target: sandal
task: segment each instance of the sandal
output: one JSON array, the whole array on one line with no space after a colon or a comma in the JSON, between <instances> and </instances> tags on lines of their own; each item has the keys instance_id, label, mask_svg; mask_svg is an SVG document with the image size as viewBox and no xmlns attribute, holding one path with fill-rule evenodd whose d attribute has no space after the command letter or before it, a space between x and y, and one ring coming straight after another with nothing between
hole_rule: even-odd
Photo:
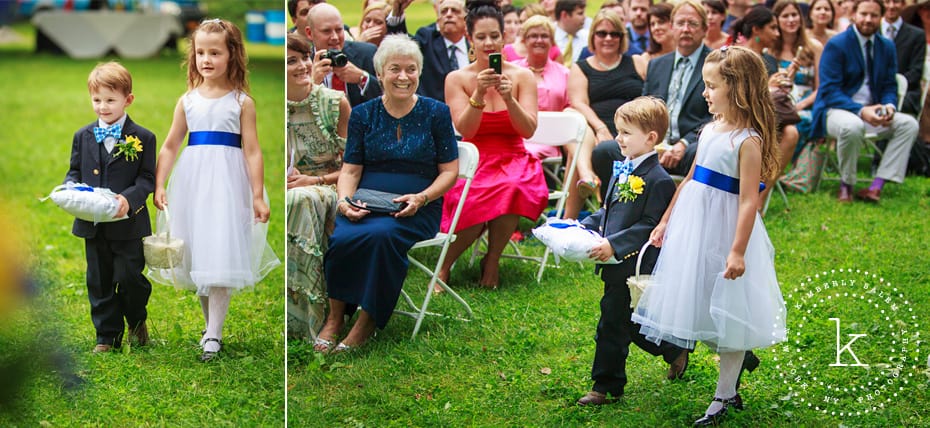
<instances>
[{"instance_id":1,"label":"sandal","mask_svg":"<svg viewBox=\"0 0 930 428\"><path fill-rule=\"evenodd\" d=\"M579 180L576 184L577 189L578 187L579 195L583 201L584 200L587 199L594 195L599 203L601 202L600 193L600 187L601 185L600 180L595 178L594 180Z\"/></svg>"},{"instance_id":2,"label":"sandal","mask_svg":"<svg viewBox=\"0 0 930 428\"><path fill-rule=\"evenodd\" d=\"M353 346L347 345L344 343L340 342L338 345L329 352L332 355L349 352L353 351L357 349L357 346Z\"/></svg>"},{"instance_id":3,"label":"sandal","mask_svg":"<svg viewBox=\"0 0 930 428\"><path fill-rule=\"evenodd\" d=\"M330 348L332 348L334 344L332 340L328 340L318 337L314 340L313 347L314 351L324 353L330 352Z\"/></svg>"},{"instance_id":4,"label":"sandal","mask_svg":"<svg viewBox=\"0 0 930 428\"><path fill-rule=\"evenodd\" d=\"M221 340L214 338L208 338L204 340L204 344L211 342L215 342L221 347L215 351L210 351L204 350L200 358L201 362L208 362L213 360L217 358L220 350L222 346Z\"/></svg>"},{"instance_id":5,"label":"sandal","mask_svg":"<svg viewBox=\"0 0 930 428\"><path fill-rule=\"evenodd\" d=\"M347 353L356 351L362 346L368 343L369 341L377 336L378 332L377 330L374 330L365 340L357 344L353 345L348 345L343 342L338 343L336 346L329 351L329 354L332 355L343 353Z\"/></svg>"}]
</instances>

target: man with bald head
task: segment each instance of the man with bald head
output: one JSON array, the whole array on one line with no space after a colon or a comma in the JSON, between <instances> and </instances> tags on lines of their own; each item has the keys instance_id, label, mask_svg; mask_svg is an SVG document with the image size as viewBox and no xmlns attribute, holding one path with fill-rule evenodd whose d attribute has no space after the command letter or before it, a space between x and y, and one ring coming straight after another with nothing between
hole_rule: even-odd
<instances>
[{"instance_id":1,"label":"man with bald head","mask_svg":"<svg viewBox=\"0 0 930 428\"><path fill-rule=\"evenodd\" d=\"M444 102L444 86L445 76L451 72L469 64L467 52L470 47L466 39L465 0L435 0L437 22L419 28L413 37L419 45L424 57L423 66L418 93ZM404 11L413 0L395 0L391 16L387 17L388 33L407 34Z\"/></svg>"},{"instance_id":2,"label":"man with bald head","mask_svg":"<svg viewBox=\"0 0 930 428\"><path fill-rule=\"evenodd\" d=\"M347 41L343 21L337 8L329 4L321 3L310 9L307 20L306 34L314 49L314 61L312 69L312 78L315 84L322 84L329 88L345 92L351 105L354 106L381 95L381 91L374 68L373 57L377 48L370 43ZM342 51L349 61L343 66L334 65L333 59L323 57L332 55L336 51Z\"/></svg>"}]
</instances>

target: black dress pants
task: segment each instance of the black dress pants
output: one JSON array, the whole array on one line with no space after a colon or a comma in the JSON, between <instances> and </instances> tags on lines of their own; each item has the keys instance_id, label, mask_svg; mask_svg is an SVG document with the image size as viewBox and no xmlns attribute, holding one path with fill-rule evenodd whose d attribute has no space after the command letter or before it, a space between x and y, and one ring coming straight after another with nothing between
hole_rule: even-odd
<instances>
[{"instance_id":1,"label":"black dress pants","mask_svg":"<svg viewBox=\"0 0 930 428\"><path fill-rule=\"evenodd\" d=\"M648 340L639 331L640 326L631 321L630 294L628 284L623 283L605 283L604 294L600 302L601 316L597 327L595 359L592 368L592 379L595 383L592 390L617 397L622 396L627 379L625 368L631 342L654 356L661 356L669 365L686 350L663 340L658 345Z\"/></svg>"},{"instance_id":2,"label":"black dress pants","mask_svg":"<svg viewBox=\"0 0 930 428\"><path fill-rule=\"evenodd\" d=\"M124 319L131 329L148 319L146 307L151 291L151 284L143 274L145 265L142 240L109 240L96 237L85 240L87 268L86 279L92 319L96 330L96 343L120 347L124 329Z\"/></svg>"}]
</instances>

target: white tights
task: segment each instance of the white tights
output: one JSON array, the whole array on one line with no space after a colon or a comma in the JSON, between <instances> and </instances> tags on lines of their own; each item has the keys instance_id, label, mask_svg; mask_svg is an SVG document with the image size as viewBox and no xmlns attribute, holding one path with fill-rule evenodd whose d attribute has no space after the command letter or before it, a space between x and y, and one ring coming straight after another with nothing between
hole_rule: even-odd
<instances>
[{"instance_id":1,"label":"white tights","mask_svg":"<svg viewBox=\"0 0 930 428\"><path fill-rule=\"evenodd\" d=\"M736 384L742 365L745 354L745 350L735 352L720 352L719 376L715 393L716 398L728 399L733 398L736 394ZM723 407L723 403L716 401L712 401L705 414L712 414L716 413Z\"/></svg>"},{"instance_id":2,"label":"white tights","mask_svg":"<svg viewBox=\"0 0 930 428\"><path fill-rule=\"evenodd\" d=\"M231 298L230 289L225 287L211 287L209 291L209 296L200 296L200 302L206 325L206 331L201 340L201 345L204 351L217 352L220 348L220 344L214 341L207 342L206 339L211 338L222 339L222 330L228 310Z\"/></svg>"}]
</instances>

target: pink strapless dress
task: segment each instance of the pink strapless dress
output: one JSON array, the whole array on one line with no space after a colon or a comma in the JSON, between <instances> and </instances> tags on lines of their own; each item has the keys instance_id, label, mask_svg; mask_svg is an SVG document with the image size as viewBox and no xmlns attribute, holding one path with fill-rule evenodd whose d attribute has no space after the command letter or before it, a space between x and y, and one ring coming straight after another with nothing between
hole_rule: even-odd
<instances>
[{"instance_id":1,"label":"pink strapless dress","mask_svg":"<svg viewBox=\"0 0 930 428\"><path fill-rule=\"evenodd\" d=\"M456 231L489 221L506 214L516 214L533 220L537 219L548 204L548 190L540 163L537 159L528 154L523 143L523 139L512 126L508 112L504 110L496 112L484 112L477 134L470 140L479 150L479 161L477 171L466 200ZM453 188L444 195L444 201L441 228L442 232L448 232L453 215L464 186L464 180L459 180Z\"/></svg>"}]
</instances>

